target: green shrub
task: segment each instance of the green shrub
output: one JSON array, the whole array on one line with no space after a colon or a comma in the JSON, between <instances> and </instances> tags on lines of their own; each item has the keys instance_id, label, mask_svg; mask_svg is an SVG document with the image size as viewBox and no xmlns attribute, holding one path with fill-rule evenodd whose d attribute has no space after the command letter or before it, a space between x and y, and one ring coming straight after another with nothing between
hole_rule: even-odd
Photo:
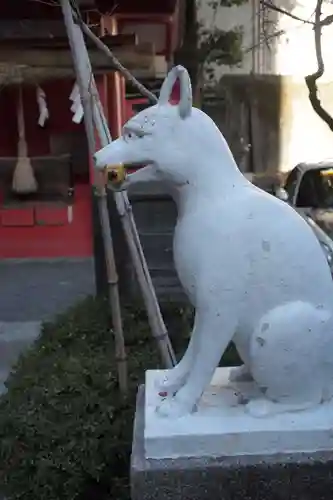
<instances>
[{"instance_id":1,"label":"green shrub","mask_svg":"<svg viewBox=\"0 0 333 500\"><path fill-rule=\"evenodd\" d=\"M143 382L145 369L159 367L159 356L154 342L151 338L145 315L142 311L126 307L124 318L129 374L129 394L125 401L120 397L117 385L113 341L106 301L89 298L52 322L43 326L41 335L29 351L22 356L7 382L8 392L0 398L0 488L9 500L89 500L95 498L129 499L128 475L135 401L138 384ZM187 344L191 321L191 312L169 305L163 311L176 351L181 354ZM235 358L233 351L228 351L228 362Z\"/></svg>"}]
</instances>

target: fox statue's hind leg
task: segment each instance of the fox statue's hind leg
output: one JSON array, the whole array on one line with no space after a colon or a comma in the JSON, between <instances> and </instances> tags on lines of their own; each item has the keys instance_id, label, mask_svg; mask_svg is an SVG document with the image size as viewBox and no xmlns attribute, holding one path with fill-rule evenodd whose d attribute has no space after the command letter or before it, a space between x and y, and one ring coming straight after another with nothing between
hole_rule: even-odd
<instances>
[{"instance_id":1,"label":"fox statue's hind leg","mask_svg":"<svg viewBox=\"0 0 333 500\"><path fill-rule=\"evenodd\" d=\"M251 338L251 369L254 379L262 391L264 397L248 402L247 411L257 417L278 413L303 410L318 405L328 393L325 384L332 384L332 376L333 360L325 364L325 352L331 352L327 348L333 341L333 322L330 313L316 308L308 303L297 301L274 308L261 319ZM329 378L328 371L332 371Z\"/></svg>"},{"instance_id":2,"label":"fox statue's hind leg","mask_svg":"<svg viewBox=\"0 0 333 500\"><path fill-rule=\"evenodd\" d=\"M253 379L252 375L248 366L244 364L237 367L232 368L230 371L229 378L230 382L243 382L252 381Z\"/></svg>"}]
</instances>

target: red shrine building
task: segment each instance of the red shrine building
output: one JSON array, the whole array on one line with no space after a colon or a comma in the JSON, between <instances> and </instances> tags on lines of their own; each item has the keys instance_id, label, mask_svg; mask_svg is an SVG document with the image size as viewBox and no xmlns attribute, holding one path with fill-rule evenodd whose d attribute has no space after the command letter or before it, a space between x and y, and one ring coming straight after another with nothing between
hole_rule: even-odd
<instances>
[{"instance_id":1,"label":"red shrine building","mask_svg":"<svg viewBox=\"0 0 333 500\"><path fill-rule=\"evenodd\" d=\"M75 101L75 75L60 6L53 0L40 1L18 0L14 2L0 2L0 250L0 258L53 258L88 257L93 254L92 197L92 170L87 145L80 102ZM154 92L160 85L173 61L174 55L182 40L181 32L183 11L182 0L120 0L83 0L77 2L85 21L132 74ZM121 75L115 71L110 60L87 40L87 45L100 97L113 137L117 137L124 122L131 116L148 105L147 99L139 95L135 89L128 86ZM25 193L13 190L13 178L18 159L18 140L20 129L18 118L18 101L21 105L27 153L36 181L37 189L33 192Z\"/></svg>"}]
</instances>

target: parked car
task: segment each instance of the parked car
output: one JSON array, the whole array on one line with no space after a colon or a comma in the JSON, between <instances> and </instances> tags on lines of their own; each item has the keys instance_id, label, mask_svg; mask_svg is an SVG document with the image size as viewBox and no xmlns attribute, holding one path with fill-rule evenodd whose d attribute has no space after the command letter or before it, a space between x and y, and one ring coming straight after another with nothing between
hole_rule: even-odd
<instances>
[{"instance_id":1,"label":"parked car","mask_svg":"<svg viewBox=\"0 0 333 500\"><path fill-rule=\"evenodd\" d=\"M316 163L301 163L294 167L287 177L285 184L282 188L278 188L275 194L281 199L291 204L307 222L313 230L317 237L322 247L325 254L333 276L333 160Z\"/></svg>"}]
</instances>

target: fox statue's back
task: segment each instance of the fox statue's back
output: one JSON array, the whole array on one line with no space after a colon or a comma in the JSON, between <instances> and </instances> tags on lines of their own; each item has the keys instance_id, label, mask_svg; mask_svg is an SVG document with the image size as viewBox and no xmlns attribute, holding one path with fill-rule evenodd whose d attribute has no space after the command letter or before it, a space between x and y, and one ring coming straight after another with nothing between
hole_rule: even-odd
<instances>
[{"instance_id":1,"label":"fox statue's back","mask_svg":"<svg viewBox=\"0 0 333 500\"><path fill-rule=\"evenodd\" d=\"M156 389L167 393L157 411L164 416L179 416L194 411L229 342L233 339L244 364L232 374L234 378L252 377L261 389L262 397L248 402L244 408L257 417L280 412L302 410L321 403L333 397L333 284L326 259L314 234L305 221L288 205L252 185L239 171L225 140L211 119L201 111L192 107L192 92L187 70L178 66L171 70L162 87L158 104L139 113L124 126L123 135L95 155L96 168L119 163L148 165L129 177L129 183L162 180L172 187L178 207L178 217L174 238L174 259L179 278L196 311L194 326L188 349L180 362L160 382ZM179 104L169 103L173 85L178 77L181 92Z\"/></svg>"}]
</instances>

